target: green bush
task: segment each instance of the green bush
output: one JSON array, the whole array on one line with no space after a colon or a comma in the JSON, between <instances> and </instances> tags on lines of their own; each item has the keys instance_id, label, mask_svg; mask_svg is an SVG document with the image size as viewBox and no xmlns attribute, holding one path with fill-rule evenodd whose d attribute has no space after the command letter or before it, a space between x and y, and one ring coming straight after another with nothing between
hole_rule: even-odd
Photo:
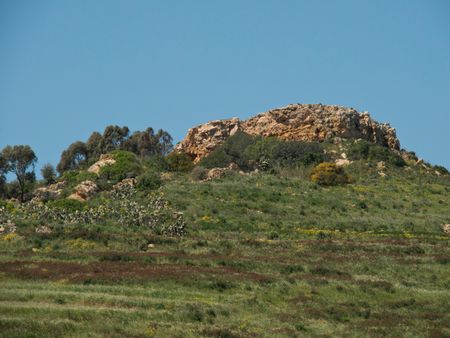
<instances>
[{"instance_id":1,"label":"green bush","mask_svg":"<svg viewBox=\"0 0 450 338\"><path fill-rule=\"evenodd\" d=\"M185 153L179 152L175 152L175 151L171 153L166 157L166 160L169 170L175 172L187 172L191 170L194 166L192 159Z\"/></svg>"},{"instance_id":2,"label":"green bush","mask_svg":"<svg viewBox=\"0 0 450 338\"><path fill-rule=\"evenodd\" d=\"M77 200L67 199L59 199L61 200L57 200L49 201L47 204L48 207L58 209L71 212L80 211L87 205L86 202L82 202Z\"/></svg>"},{"instance_id":3,"label":"green bush","mask_svg":"<svg viewBox=\"0 0 450 338\"><path fill-rule=\"evenodd\" d=\"M228 166L232 161L232 158L226 153L224 149L219 147L219 148L215 150L207 156L201 159L202 160L198 163L203 167L208 168L210 168L208 169L220 167L219 168Z\"/></svg>"},{"instance_id":4,"label":"green bush","mask_svg":"<svg viewBox=\"0 0 450 338\"><path fill-rule=\"evenodd\" d=\"M394 152L389 148L374 144L368 141L364 140L358 140L351 145L348 150L348 157L353 160L359 160L382 161L397 166L403 166L406 164L402 157Z\"/></svg>"},{"instance_id":5,"label":"green bush","mask_svg":"<svg viewBox=\"0 0 450 338\"><path fill-rule=\"evenodd\" d=\"M438 172L443 175L448 175L449 173L449 171L444 166L436 165L432 168Z\"/></svg>"},{"instance_id":6,"label":"green bush","mask_svg":"<svg viewBox=\"0 0 450 338\"><path fill-rule=\"evenodd\" d=\"M116 161L116 163L102 167L99 174L100 179L104 179L112 183L116 183L126 178L134 177L138 176L142 169L140 164L135 154L125 151L120 150L112 152L113 157Z\"/></svg>"},{"instance_id":7,"label":"green bush","mask_svg":"<svg viewBox=\"0 0 450 338\"><path fill-rule=\"evenodd\" d=\"M94 181L98 178L95 174L84 171L68 170L69 171L65 171L61 177L61 180L66 182L68 186L69 187L73 187L78 184L84 181L89 180Z\"/></svg>"},{"instance_id":8,"label":"green bush","mask_svg":"<svg viewBox=\"0 0 450 338\"><path fill-rule=\"evenodd\" d=\"M137 177L137 185L136 185L139 190L155 190L159 188L162 184L162 181L160 177L159 173L152 171L146 171L145 173Z\"/></svg>"},{"instance_id":9,"label":"green bush","mask_svg":"<svg viewBox=\"0 0 450 338\"><path fill-rule=\"evenodd\" d=\"M160 155L155 155L145 159L143 162L144 165L147 169L152 170L156 172L160 172L169 170L169 167L165 157Z\"/></svg>"},{"instance_id":10,"label":"green bush","mask_svg":"<svg viewBox=\"0 0 450 338\"><path fill-rule=\"evenodd\" d=\"M197 166L192 170L191 174L191 178L194 180L199 181L204 180L207 178L208 174L208 170L205 168L201 166Z\"/></svg>"},{"instance_id":11,"label":"green bush","mask_svg":"<svg viewBox=\"0 0 450 338\"><path fill-rule=\"evenodd\" d=\"M260 137L255 137L242 132L238 132L227 139L225 143L217 148L210 154L200 161L200 165L207 168L222 167L226 167L232 162L236 163L240 168L249 170L257 168L263 170L267 170L271 168L273 164L278 164L282 166L300 165L307 165L322 162L325 160L322 146L319 143L294 141L285 141L274 138Z\"/></svg>"},{"instance_id":12,"label":"green bush","mask_svg":"<svg viewBox=\"0 0 450 338\"><path fill-rule=\"evenodd\" d=\"M281 141L275 138L271 137L257 137L255 142L246 148L243 155L247 160L251 160L259 163L263 161L268 161L272 160L273 154L273 150Z\"/></svg>"},{"instance_id":13,"label":"green bush","mask_svg":"<svg viewBox=\"0 0 450 338\"><path fill-rule=\"evenodd\" d=\"M277 144L273 149L273 159L282 165L296 165L300 164L307 165L314 163L319 163L324 161L324 156L322 148L319 143L315 143L296 141L282 141Z\"/></svg>"},{"instance_id":14,"label":"green bush","mask_svg":"<svg viewBox=\"0 0 450 338\"><path fill-rule=\"evenodd\" d=\"M311 181L317 183L321 185L330 185L328 186L334 185L345 184L350 182L350 178L345 172L343 168L338 166L335 163L325 162L316 166L313 170L310 177Z\"/></svg>"}]
</instances>

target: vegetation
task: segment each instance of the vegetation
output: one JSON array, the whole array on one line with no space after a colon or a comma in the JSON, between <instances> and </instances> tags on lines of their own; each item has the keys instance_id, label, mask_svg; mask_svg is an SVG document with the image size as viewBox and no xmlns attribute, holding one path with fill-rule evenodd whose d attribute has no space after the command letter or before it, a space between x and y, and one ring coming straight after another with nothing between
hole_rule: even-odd
<instances>
[{"instance_id":1,"label":"vegetation","mask_svg":"<svg viewBox=\"0 0 450 338\"><path fill-rule=\"evenodd\" d=\"M369 142L365 140L358 140L349 147L348 154L351 159L358 160L383 161L387 163L395 165L401 167L406 164L402 157L385 147L380 146Z\"/></svg>"},{"instance_id":2,"label":"vegetation","mask_svg":"<svg viewBox=\"0 0 450 338\"><path fill-rule=\"evenodd\" d=\"M338 166L334 163L325 162L321 163L314 168L311 174L311 181L317 183L321 185L326 185L330 186L333 185L345 184L350 182L350 178L345 172L343 167Z\"/></svg>"},{"instance_id":3,"label":"vegetation","mask_svg":"<svg viewBox=\"0 0 450 338\"><path fill-rule=\"evenodd\" d=\"M113 184L117 183L126 178L130 178L138 176L141 171L141 166L135 154L130 152L120 150L122 151L113 151L112 155L116 163L102 167L100 171L100 178L110 182Z\"/></svg>"},{"instance_id":4,"label":"vegetation","mask_svg":"<svg viewBox=\"0 0 450 338\"><path fill-rule=\"evenodd\" d=\"M56 181L66 181L65 191L59 198L41 203L30 202L18 204L8 200L0 200L0 303L0 337L251 337L415 337L419 336L446 337L450 335L450 282L448 276L450 257L449 235L443 232L442 225L450 223L450 178L444 171L417 165L400 166L381 150L360 151L358 142L317 144L250 137L244 134L236 137L195 166L184 155L144 156L123 149L111 151L117 163L102 168L98 176L80 168L67 170ZM64 199L74 186L85 180L91 180L99 184L101 192L85 202ZM224 168L235 162L240 167L234 174L204 181L213 162ZM334 164L332 154L351 152L352 162L343 169ZM137 183L134 187L121 179L135 176ZM98 134L88 144L95 144L103 136ZM385 162L381 177L379 161ZM222 156L227 161L215 162Z\"/></svg>"},{"instance_id":5,"label":"vegetation","mask_svg":"<svg viewBox=\"0 0 450 338\"><path fill-rule=\"evenodd\" d=\"M191 170L194 166L192 160L187 154L183 153L175 152L170 153L166 158L167 166L170 171L179 172L187 172Z\"/></svg>"},{"instance_id":6,"label":"vegetation","mask_svg":"<svg viewBox=\"0 0 450 338\"><path fill-rule=\"evenodd\" d=\"M56 173L54 168L50 163L46 164L41 168L41 174L44 180L44 183L47 185L54 183L56 179Z\"/></svg>"},{"instance_id":7,"label":"vegetation","mask_svg":"<svg viewBox=\"0 0 450 338\"><path fill-rule=\"evenodd\" d=\"M234 163L244 170L259 169L266 170L276 166L291 166L308 165L324 161L326 157L322 146L318 143L294 141L285 141L274 138L255 137L239 131L227 139L226 142L200 161L200 165L207 168L222 167L227 167L230 163Z\"/></svg>"},{"instance_id":8,"label":"vegetation","mask_svg":"<svg viewBox=\"0 0 450 338\"><path fill-rule=\"evenodd\" d=\"M86 143L79 141L72 143L61 155L61 159L57 167L58 172L61 174L68 170L76 169L89 162L97 160L101 154L109 153L118 150L122 150L131 152L140 157L148 157L160 155L167 155L172 148L172 137L166 131L160 130L155 133L152 128L148 128L144 131L137 131L131 134L128 127L111 126L107 126L102 135L98 132L93 132Z\"/></svg>"},{"instance_id":9,"label":"vegetation","mask_svg":"<svg viewBox=\"0 0 450 338\"><path fill-rule=\"evenodd\" d=\"M2 182L5 173L11 172L16 176L18 189L18 197L22 203L25 199L25 193L31 191L32 185L35 181L34 168L37 158L30 146L26 145L17 145L15 146L6 146L1 152L0 159L1 157L0 164L2 167L0 174Z\"/></svg>"}]
</instances>

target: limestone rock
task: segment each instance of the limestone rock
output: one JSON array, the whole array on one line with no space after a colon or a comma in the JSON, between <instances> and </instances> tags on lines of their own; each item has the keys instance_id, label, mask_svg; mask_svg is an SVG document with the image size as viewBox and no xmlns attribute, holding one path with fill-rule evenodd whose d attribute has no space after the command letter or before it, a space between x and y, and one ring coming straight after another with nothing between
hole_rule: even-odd
<instances>
[{"instance_id":1,"label":"limestone rock","mask_svg":"<svg viewBox=\"0 0 450 338\"><path fill-rule=\"evenodd\" d=\"M135 187L137 180L134 178L126 178L124 179L113 186L114 191L115 190L119 190L122 189L126 187L126 188L131 187Z\"/></svg>"},{"instance_id":2,"label":"limestone rock","mask_svg":"<svg viewBox=\"0 0 450 338\"><path fill-rule=\"evenodd\" d=\"M87 170L88 172L93 173L98 175L102 167L115 164L117 162L116 161L111 154L102 154L97 162L90 166Z\"/></svg>"},{"instance_id":3,"label":"limestone rock","mask_svg":"<svg viewBox=\"0 0 450 338\"><path fill-rule=\"evenodd\" d=\"M15 233L17 229L17 225L9 220L8 219L5 223L1 224L0 225L0 235L2 234Z\"/></svg>"},{"instance_id":4,"label":"limestone rock","mask_svg":"<svg viewBox=\"0 0 450 338\"><path fill-rule=\"evenodd\" d=\"M277 137L284 140L311 141L323 141L330 138L341 139L349 138L356 139L364 139L395 150L400 150L400 144L397 138L395 129L386 124L381 124L372 119L367 112L361 113L352 108L347 108L339 106L333 106L318 104L294 104L271 110L257 115L247 120L242 121L237 118L213 121L190 129L186 137L175 147L175 151L184 152L193 158L194 162L198 162L203 157L207 155L237 131L240 130L251 135L259 135L267 137Z\"/></svg>"},{"instance_id":5,"label":"limestone rock","mask_svg":"<svg viewBox=\"0 0 450 338\"><path fill-rule=\"evenodd\" d=\"M37 227L35 230L36 233L45 234L51 234L52 232L51 228L49 226L45 225L40 225L42 226Z\"/></svg>"},{"instance_id":6,"label":"limestone rock","mask_svg":"<svg viewBox=\"0 0 450 338\"><path fill-rule=\"evenodd\" d=\"M443 232L449 235L450 235L450 224L443 224L442 227Z\"/></svg>"},{"instance_id":7,"label":"limestone rock","mask_svg":"<svg viewBox=\"0 0 450 338\"><path fill-rule=\"evenodd\" d=\"M351 161L345 158L340 158L342 159L336 159L335 162L337 166L347 166L351 164Z\"/></svg>"},{"instance_id":8,"label":"limestone rock","mask_svg":"<svg viewBox=\"0 0 450 338\"><path fill-rule=\"evenodd\" d=\"M86 180L77 185L74 189L74 192L67 198L81 201L86 201L98 192L98 187L95 182L88 180Z\"/></svg>"},{"instance_id":9,"label":"limestone rock","mask_svg":"<svg viewBox=\"0 0 450 338\"><path fill-rule=\"evenodd\" d=\"M207 155L214 150L217 146L221 144L230 136L234 135L240 128L241 121L237 118L232 118L232 119L212 121L202 125L189 129L188 133L184 140L175 147L175 151L185 152L193 158L196 163L203 157Z\"/></svg>"},{"instance_id":10,"label":"limestone rock","mask_svg":"<svg viewBox=\"0 0 450 338\"><path fill-rule=\"evenodd\" d=\"M384 161L381 161L377 163L377 169L380 170L384 170L386 167L386 165Z\"/></svg>"},{"instance_id":11,"label":"limestone rock","mask_svg":"<svg viewBox=\"0 0 450 338\"><path fill-rule=\"evenodd\" d=\"M66 183L65 181L61 181L44 187L37 188L34 193L34 195L35 195L33 199L36 201L43 201L51 199L58 198L62 193L64 187L65 187Z\"/></svg>"},{"instance_id":12,"label":"limestone rock","mask_svg":"<svg viewBox=\"0 0 450 338\"><path fill-rule=\"evenodd\" d=\"M207 178L206 180L211 180L221 178L225 176L228 169L226 168L213 168L208 171Z\"/></svg>"}]
</instances>

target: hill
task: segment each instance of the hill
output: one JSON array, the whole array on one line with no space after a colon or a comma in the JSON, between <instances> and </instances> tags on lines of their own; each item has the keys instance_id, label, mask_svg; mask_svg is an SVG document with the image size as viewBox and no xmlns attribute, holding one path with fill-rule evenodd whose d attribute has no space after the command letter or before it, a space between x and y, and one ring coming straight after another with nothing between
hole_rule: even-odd
<instances>
[{"instance_id":1,"label":"hill","mask_svg":"<svg viewBox=\"0 0 450 338\"><path fill-rule=\"evenodd\" d=\"M448 269L450 258L450 178L445 168L431 166L402 149L393 129L351 109L317 105L294 105L264 113L245 121L234 120L216 121L190 130L185 140L166 156L137 154L133 147L117 149L87 160L64 172L51 184L41 183L31 200L23 204L11 199L0 201L0 336L11 337L306 337L359 337L364 336L415 337L419 336L444 337L449 336L450 284Z\"/></svg>"}]
</instances>

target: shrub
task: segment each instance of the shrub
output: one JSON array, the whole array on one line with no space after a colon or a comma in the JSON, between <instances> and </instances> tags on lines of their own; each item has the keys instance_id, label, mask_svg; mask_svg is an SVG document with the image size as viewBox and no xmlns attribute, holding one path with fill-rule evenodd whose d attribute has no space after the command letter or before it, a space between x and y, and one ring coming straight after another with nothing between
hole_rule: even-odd
<instances>
[{"instance_id":1,"label":"shrub","mask_svg":"<svg viewBox=\"0 0 450 338\"><path fill-rule=\"evenodd\" d=\"M364 140L359 140L351 145L348 150L348 155L350 159L355 160L383 161L397 166L403 166L406 164L402 157L394 152L389 148L374 144L368 141Z\"/></svg>"},{"instance_id":2,"label":"shrub","mask_svg":"<svg viewBox=\"0 0 450 338\"><path fill-rule=\"evenodd\" d=\"M436 165L432 168L438 172L443 175L448 175L449 173L449 171L444 166Z\"/></svg>"},{"instance_id":3,"label":"shrub","mask_svg":"<svg viewBox=\"0 0 450 338\"><path fill-rule=\"evenodd\" d=\"M112 152L113 157L116 161L116 163L102 167L100 171L100 178L116 183L126 178L135 177L139 174L141 170L141 166L135 154L125 151L120 150Z\"/></svg>"},{"instance_id":4,"label":"shrub","mask_svg":"<svg viewBox=\"0 0 450 338\"><path fill-rule=\"evenodd\" d=\"M45 184L49 184L54 183L54 182L56 178L56 173L54 168L50 163L46 164L41 168L41 174L45 182Z\"/></svg>"},{"instance_id":5,"label":"shrub","mask_svg":"<svg viewBox=\"0 0 450 338\"><path fill-rule=\"evenodd\" d=\"M233 162L242 168L250 168L249 162L253 159L245 156L246 150L256 142L257 138L243 132L239 131L227 139L223 144L218 147L206 157L201 160L200 164L206 168L225 167Z\"/></svg>"},{"instance_id":6,"label":"shrub","mask_svg":"<svg viewBox=\"0 0 450 338\"><path fill-rule=\"evenodd\" d=\"M70 212L81 211L87 205L85 204L87 203L76 200L68 199L62 199L58 200L50 201L46 204L51 208L54 208L59 209Z\"/></svg>"},{"instance_id":7,"label":"shrub","mask_svg":"<svg viewBox=\"0 0 450 338\"><path fill-rule=\"evenodd\" d=\"M162 182L159 174L153 171L148 171L143 174L137 177L137 188L140 190L155 190L159 188L162 184Z\"/></svg>"},{"instance_id":8,"label":"shrub","mask_svg":"<svg viewBox=\"0 0 450 338\"><path fill-rule=\"evenodd\" d=\"M170 171L179 172L186 172L191 171L194 165L192 160L186 153L178 152L171 152L166 158L167 164Z\"/></svg>"},{"instance_id":9,"label":"shrub","mask_svg":"<svg viewBox=\"0 0 450 338\"><path fill-rule=\"evenodd\" d=\"M316 166L313 170L310 177L312 181L321 185L334 185L345 184L350 182L350 178L345 172L343 168L338 166L335 163L325 162Z\"/></svg>"},{"instance_id":10,"label":"shrub","mask_svg":"<svg viewBox=\"0 0 450 338\"><path fill-rule=\"evenodd\" d=\"M84 171L68 170L69 171L65 171L61 177L61 180L66 182L69 187L72 187L82 182L82 181L89 180L95 181L97 177L95 174Z\"/></svg>"},{"instance_id":11,"label":"shrub","mask_svg":"<svg viewBox=\"0 0 450 338\"><path fill-rule=\"evenodd\" d=\"M208 174L208 170L205 168L201 166L197 166L192 170L191 174L191 178L194 180L199 181L204 180L207 178Z\"/></svg>"},{"instance_id":12,"label":"shrub","mask_svg":"<svg viewBox=\"0 0 450 338\"><path fill-rule=\"evenodd\" d=\"M232 161L232 158L227 154L223 148L218 148L211 153L207 156L201 159L200 163L199 164L204 167L209 169L219 167L225 167L229 165Z\"/></svg>"},{"instance_id":13,"label":"shrub","mask_svg":"<svg viewBox=\"0 0 450 338\"><path fill-rule=\"evenodd\" d=\"M299 164L308 165L314 163L318 163L323 161L324 157L322 147L318 143L314 143L295 141L283 141L285 142L280 142L274 147L273 152L273 159L281 164L288 165L295 165Z\"/></svg>"},{"instance_id":14,"label":"shrub","mask_svg":"<svg viewBox=\"0 0 450 338\"><path fill-rule=\"evenodd\" d=\"M169 167L165 157L160 155L155 155L145 159L144 163L145 167L154 171L159 172L169 170Z\"/></svg>"}]
</instances>

